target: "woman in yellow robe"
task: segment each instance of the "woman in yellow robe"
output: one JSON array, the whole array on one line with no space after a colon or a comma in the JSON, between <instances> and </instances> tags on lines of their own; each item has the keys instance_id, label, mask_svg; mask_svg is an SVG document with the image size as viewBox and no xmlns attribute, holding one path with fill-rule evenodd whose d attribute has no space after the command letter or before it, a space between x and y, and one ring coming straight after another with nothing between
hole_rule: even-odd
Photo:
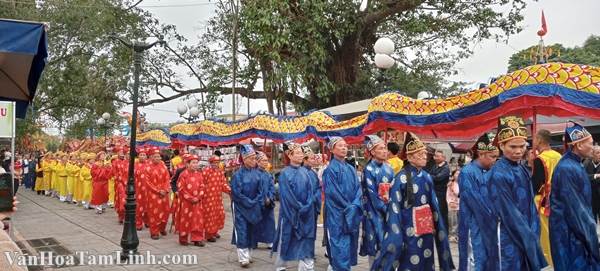
<instances>
[{"instance_id":1,"label":"woman in yellow robe","mask_svg":"<svg viewBox=\"0 0 600 271\"><path fill-rule=\"evenodd\" d=\"M42 157L43 158L39 158L37 164L36 162L36 167L35 171L36 173L34 177L35 178L35 185L34 189L38 194L39 195L43 193L44 193L43 168L44 158Z\"/></svg>"},{"instance_id":2,"label":"woman in yellow robe","mask_svg":"<svg viewBox=\"0 0 600 271\"><path fill-rule=\"evenodd\" d=\"M66 200L67 192L67 178L68 176L66 168L67 166L67 154L60 154L60 161L53 166L53 170L56 174L56 179L52 182L56 181L55 188L61 202L63 202Z\"/></svg>"},{"instance_id":3,"label":"woman in yellow robe","mask_svg":"<svg viewBox=\"0 0 600 271\"><path fill-rule=\"evenodd\" d=\"M74 203L81 203L83 196L83 178L80 176L81 172L81 168L88 154L82 153L75 158L75 164L77 167L77 171L73 189L73 199Z\"/></svg>"},{"instance_id":4,"label":"woman in yellow robe","mask_svg":"<svg viewBox=\"0 0 600 271\"><path fill-rule=\"evenodd\" d=\"M43 172L43 184L42 188L45 192L46 196L51 196L53 193L53 187L54 187L52 183L54 177L53 166L55 162L54 160L54 156L52 153L48 153L50 154L47 154L42 163L43 164L42 168Z\"/></svg>"},{"instance_id":5,"label":"woman in yellow robe","mask_svg":"<svg viewBox=\"0 0 600 271\"><path fill-rule=\"evenodd\" d=\"M77 163L78 163L76 154L71 154L70 158L67 164L66 168L68 176L67 175L66 194L67 194L66 201L72 202L77 205L77 200L75 200L75 186L78 181L79 177L80 169Z\"/></svg>"},{"instance_id":6,"label":"woman in yellow robe","mask_svg":"<svg viewBox=\"0 0 600 271\"><path fill-rule=\"evenodd\" d=\"M82 197L81 201L85 209L90 209L89 203L91 199L92 191L92 182L91 167L95 162L95 158L96 158L95 154L88 153L85 158L80 170L80 176L82 184Z\"/></svg>"}]
</instances>

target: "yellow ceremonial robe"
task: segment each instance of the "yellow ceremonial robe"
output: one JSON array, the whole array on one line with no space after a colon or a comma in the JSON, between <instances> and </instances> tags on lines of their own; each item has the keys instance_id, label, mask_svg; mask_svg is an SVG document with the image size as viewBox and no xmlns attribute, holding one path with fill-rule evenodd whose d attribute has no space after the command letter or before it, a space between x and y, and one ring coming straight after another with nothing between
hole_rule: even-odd
<instances>
[{"instance_id":1,"label":"yellow ceremonial robe","mask_svg":"<svg viewBox=\"0 0 600 271\"><path fill-rule=\"evenodd\" d=\"M62 197L66 197L67 195L67 178L68 176L66 168L66 164L59 163L61 162L57 163L53 166L53 170L56 174L57 178L56 179L57 184L56 182L55 188L58 193L58 195Z\"/></svg>"},{"instance_id":2,"label":"yellow ceremonial robe","mask_svg":"<svg viewBox=\"0 0 600 271\"><path fill-rule=\"evenodd\" d=\"M82 186L82 193L81 200L84 202L89 203L91 199L92 189L92 180L91 169L89 165L85 164L81 167L80 171L80 175Z\"/></svg>"},{"instance_id":3,"label":"yellow ceremonial robe","mask_svg":"<svg viewBox=\"0 0 600 271\"><path fill-rule=\"evenodd\" d=\"M389 163L393 170L395 176L403 167L403 161L398 157L394 157L389 159L388 160L387 162Z\"/></svg>"},{"instance_id":4,"label":"yellow ceremonial robe","mask_svg":"<svg viewBox=\"0 0 600 271\"><path fill-rule=\"evenodd\" d=\"M34 177L35 179L36 177L35 188L34 186L35 191L40 191L44 190L44 182L43 177L37 177L38 173L42 172L43 175L43 160L36 164L36 170L35 168L36 173Z\"/></svg>"},{"instance_id":5,"label":"yellow ceremonial robe","mask_svg":"<svg viewBox=\"0 0 600 271\"><path fill-rule=\"evenodd\" d=\"M75 193L76 186L78 186L80 169L78 165L74 163L67 163L67 171L68 175L67 180L67 195L71 195L73 197L72 200L77 201L80 199L75 199L76 196Z\"/></svg>"},{"instance_id":6,"label":"yellow ceremonial robe","mask_svg":"<svg viewBox=\"0 0 600 271\"><path fill-rule=\"evenodd\" d=\"M534 197L534 201L537 207L540 218L540 242L545 258L550 266L553 266L549 236L548 218L549 210L549 205L545 206L542 206L542 198L546 198L544 202L549 203L549 196L551 189L551 180L554 169L561 158L561 154L551 149L542 152L538 157L542 162L544 166L546 180L541 189L541 195L537 195Z\"/></svg>"},{"instance_id":7,"label":"yellow ceremonial robe","mask_svg":"<svg viewBox=\"0 0 600 271\"><path fill-rule=\"evenodd\" d=\"M44 177L46 188L45 190L55 190L55 188L57 181L58 176L55 171L54 173L53 167L57 162L53 160L51 160L44 163Z\"/></svg>"}]
</instances>

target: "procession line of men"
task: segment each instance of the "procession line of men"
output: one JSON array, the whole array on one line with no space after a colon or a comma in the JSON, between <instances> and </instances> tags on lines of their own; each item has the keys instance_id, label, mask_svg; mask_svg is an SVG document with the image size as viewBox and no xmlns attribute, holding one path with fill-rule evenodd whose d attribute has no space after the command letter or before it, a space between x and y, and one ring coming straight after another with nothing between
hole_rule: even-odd
<instances>
[{"instance_id":1,"label":"procession line of men","mask_svg":"<svg viewBox=\"0 0 600 271\"><path fill-rule=\"evenodd\" d=\"M412 134L408 132L400 156L407 161L397 174L386 161L387 153L385 142L375 135L366 136L365 143L370 159L364 169L362 180L358 179L355 169L344 160L348 151L346 142L340 137L329 137L327 146L333 157L323 174L321 183L307 161L312 151L303 151L300 145L291 142L285 145L285 154L290 164L279 174L280 210L272 251L276 253L275 270L284 270L288 261L298 261L298 270L314 270L314 245L316 237L316 219L320 212L320 189L324 191L325 229L329 259L329 270L349 270L357 264L357 254L368 257L371 270L435 270L434 252L438 253L439 270L451 270L455 268L450 252L447 230L444 225L432 178L424 169L427 162L427 152L425 144ZM497 136L487 133L479 138L474 147L475 159L463 168L459 178L460 193L459 236L459 270L541 270L548 267L547 255L551 259L555 270L600 270L600 255L595 221L592 216L590 183L581 163L582 159L590 157L593 145L592 136L581 126L574 123L565 130L566 153L559 159L545 147L542 152L546 175L543 194L535 201L530 172L521 161L526 151L528 134L523 118L508 115L499 119ZM256 164L257 154L248 144L241 147L243 167L235 173L231 183L234 215L234 238L232 242L237 246L240 265L247 267L252 261L252 249L257 247L258 235L266 233L257 226L263 217L263 211L272 203L266 197L271 178L263 176ZM543 250L540 244L544 216L547 217L547 238L549 245ZM362 239L359 246L359 226L362 221Z\"/></svg>"},{"instance_id":2,"label":"procession line of men","mask_svg":"<svg viewBox=\"0 0 600 271\"><path fill-rule=\"evenodd\" d=\"M172 190L170 184L171 175L161 158L160 149L156 147L147 148L138 148L135 164L136 218L136 227L138 231L143 231L144 225L148 228L152 239L167 235L167 224L171 215L174 219L172 223L179 236L179 244L186 245L192 243L197 246L205 246L205 241L214 242L220 237L219 232L224 226L225 217L221 194L230 192L223 170L219 167L220 158L216 156L210 157L210 167L201 168L198 156L185 154L178 170L177 188ZM127 180L129 172L129 160L124 159L129 150L125 147L115 146L115 155L109 157L103 152L96 154L92 153L68 154L61 152L45 154L36 170L43 173L41 178L36 181L35 189L40 194L56 197L62 202L80 204L86 209L94 209L101 215L108 206L111 184L114 184L114 206L119 224L123 224L125 209ZM174 191L174 199L171 205L170 193Z\"/></svg>"},{"instance_id":3,"label":"procession line of men","mask_svg":"<svg viewBox=\"0 0 600 271\"><path fill-rule=\"evenodd\" d=\"M216 242L225 220L222 193L231 193L234 226L232 238L241 267L249 267L253 261L252 252L260 242L267 244L276 255L275 270L285 270L288 261L298 261L298 270L314 270L316 231L324 193L324 225L329 263L328 270L349 270L357 264L357 255L368 256L370 270L436 270L434 257L437 252L439 270L451 270L455 268L450 251L447 233L431 176L424 169L428 161L426 144L408 132L399 156L406 161L397 174L387 161L386 142L373 134L364 138L369 160L360 179L354 167L345 161L348 151L348 144L341 137L329 137L327 143L332 159L320 178L315 171L315 155L309 147L293 143L284 144L284 152L289 165L282 170L278 178L280 210L275 224L275 192L273 176L268 172L268 157L247 144L240 147L242 166L233 175L229 186L219 165L219 156L210 157L210 167L201 169L198 156L186 154L172 176L162 161L159 148L140 148L135 166L135 182L137 202L136 227L140 230L147 224L152 240L167 234L167 224L171 215L181 245L204 246L205 241ZM531 174L521 161L526 151L528 132L523 119L515 116L500 117L496 136L486 133L479 138L474 147L475 159L464 167L459 176L460 195L459 234L459 270L541 270L552 263L555 270L600 270L600 252L591 205L591 187L581 161L592 156L593 138L585 128L575 123L565 128L565 154L560 158L547 147L548 139L541 136L541 157L544 174L539 200L535 198ZM35 188L66 202L76 202L101 214L109 201L109 185L111 178L115 185L115 207L120 223L123 219L128 165L125 159L127 148L116 148L116 156L108 158L105 153L91 154L47 154L37 168L44 175ZM169 196L171 191L175 192L172 204Z\"/></svg>"},{"instance_id":4,"label":"procession line of men","mask_svg":"<svg viewBox=\"0 0 600 271\"><path fill-rule=\"evenodd\" d=\"M549 132L541 131L536 135L541 153L538 157L541 161L540 167L533 166L533 175L542 173L539 196L534 193L531 174L521 162L526 150L528 134L523 119L512 116L500 118L498 130L494 145L489 135L482 136L476 145L476 159L462 169L459 179L461 201L460 202L459 251L460 257L459 270L540 270L553 265L554 270L600 270L596 222L592 215L591 202L591 188L582 164L583 158L590 158L593 146L593 139L585 128L575 123L565 129L565 152L563 156L549 148ZM496 161L498 154L497 145L502 152L502 157Z\"/></svg>"}]
</instances>

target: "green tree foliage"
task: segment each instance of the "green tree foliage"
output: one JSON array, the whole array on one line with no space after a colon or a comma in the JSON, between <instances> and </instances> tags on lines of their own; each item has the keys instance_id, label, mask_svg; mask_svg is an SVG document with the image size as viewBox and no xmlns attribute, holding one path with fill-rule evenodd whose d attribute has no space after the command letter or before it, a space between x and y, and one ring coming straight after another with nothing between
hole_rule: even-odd
<instances>
[{"instance_id":1,"label":"green tree foliage","mask_svg":"<svg viewBox=\"0 0 600 271\"><path fill-rule=\"evenodd\" d=\"M125 48L116 45L109 37L111 33L120 33L130 37L143 36L141 29L144 22L144 14L125 9L127 1L107 0L86 1L82 0L67 0L63 1L17 1L13 3L6 1L0 2L0 17L45 22L48 26L47 31L49 58L33 102L34 116L30 120L40 122L43 126L58 128L62 130L73 128L90 123L104 112L115 112L123 103L116 102L119 95L126 90L130 79L131 53Z\"/></svg>"},{"instance_id":2,"label":"green tree foliage","mask_svg":"<svg viewBox=\"0 0 600 271\"><path fill-rule=\"evenodd\" d=\"M240 21L241 29L241 41L246 52L258 63L264 79L274 78L275 86L280 81L297 84L306 94L309 106L320 107L333 105L371 97L380 93L383 88L373 87L373 82L379 75L371 60L374 55L372 47L378 37L389 36L396 44L395 58L398 64L393 70L389 71L391 86L409 95L425 90L441 95L449 90L443 78L453 73L452 66L457 60L471 54L470 45L482 39L493 38L500 39L520 30L517 24L523 17L519 14L525 5L523 1L494 0L478 1L366 1L366 8L361 11L360 4L364 1L242 1ZM280 96L276 87L272 92ZM273 84L265 83L266 88Z\"/></svg>"},{"instance_id":3,"label":"green tree foliage","mask_svg":"<svg viewBox=\"0 0 600 271\"><path fill-rule=\"evenodd\" d=\"M583 64L595 66L600 66L600 36L589 36L581 47L577 46L569 49L561 44L555 44L546 46L546 50L550 49L551 52L548 58L548 62L557 62L570 63ZM536 63L531 56L537 53L539 45L535 45L522 50L512 55L509 60L508 67L508 71L510 72L521 69Z\"/></svg>"},{"instance_id":4,"label":"green tree foliage","mask_svg":"<svg viewBox=\"0 0 600 271\"><path fill-rule=\"evenodd\" d=\"M359 8L362 1L264 1L248 0L244 1L223 0L217 1L216 15L208 21L207 30L200 36L201 44L185 45L185 38L174 35L171 27L157 34L175 37L178 42L170 42L167 50L154 52L161 56L151 57L153 70L148 85L157 87L152 90L155 98L147 100L145 104L158 103L201 92L216 101L220 95L231 93L232 73L232 58L238 63L235 94L256 99L266 99L271 113L285 113L288 103L292 103L297 111L319 108L372 97L385 90L394 89L413 97L420 91L425 90L437 96L445 96L459 87L443 79L455 72L452 67L456 61L469 55L471 46L477 41L490 38L500 40L520 30L518 24L522 19L521 12L525 6L523 0L443 1L410 0L390 1L366 0L366 9ZM385 80L379 80L380 72L373 64L373 46L378 37L391 37L396 43L395 57L399 65L386 73ZM188 70L188 75L198 80L197 87L187 88L173 68L167 62ZM233 53L235 36L237 51Z\"/></svg>"}]
</instances>

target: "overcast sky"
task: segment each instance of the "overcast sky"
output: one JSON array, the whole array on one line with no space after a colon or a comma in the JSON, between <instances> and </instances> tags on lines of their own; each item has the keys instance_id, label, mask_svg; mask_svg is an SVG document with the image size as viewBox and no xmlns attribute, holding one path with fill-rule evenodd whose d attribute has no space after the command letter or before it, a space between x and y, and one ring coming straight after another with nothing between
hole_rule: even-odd
<instances>
[{"instance_id":1,"label":"overcast sky","mask_svg":"<svg viewBox=\"0 0 600 271\"><path fill-rule=\"evenodd\" d=\"M544 10L548 27L548 33L545 37L546 44L561 43L567 47L580 46L590 34L600 35L600 22L596 14L600 9L600 1L596 0L540 0L536 2L530 0L524 13L523 31L510 37L507 43L498 43L494 41L483 41L473 46L474 54L470 57L457 64L458 74L449 80L468 82L474 86L481 82L487 82L490 78L506 73L509 57L516 52L532 45L537 44L538 40L536 33L540 26L541 11ZM205 27L205 23L214 13L215 5L207 0L146 0L140 5L146 10L153 12L162 22L175 25L180 33L186 37L192 42L198 42L198 37ZM143 108L142 112L147 113L147 118L150 122L161 123L168 123L181 120L175 108L183 100L178 100ZM227 114L231 113L231 97L228 95L223 98L222 113ZM266 102L259 100L251 100L251 109L266 110ZM241 112L247 112L246 102L244 98ZM194 80L189 79L188 83L193 84Z\"/></svg>"}]
</instances>

